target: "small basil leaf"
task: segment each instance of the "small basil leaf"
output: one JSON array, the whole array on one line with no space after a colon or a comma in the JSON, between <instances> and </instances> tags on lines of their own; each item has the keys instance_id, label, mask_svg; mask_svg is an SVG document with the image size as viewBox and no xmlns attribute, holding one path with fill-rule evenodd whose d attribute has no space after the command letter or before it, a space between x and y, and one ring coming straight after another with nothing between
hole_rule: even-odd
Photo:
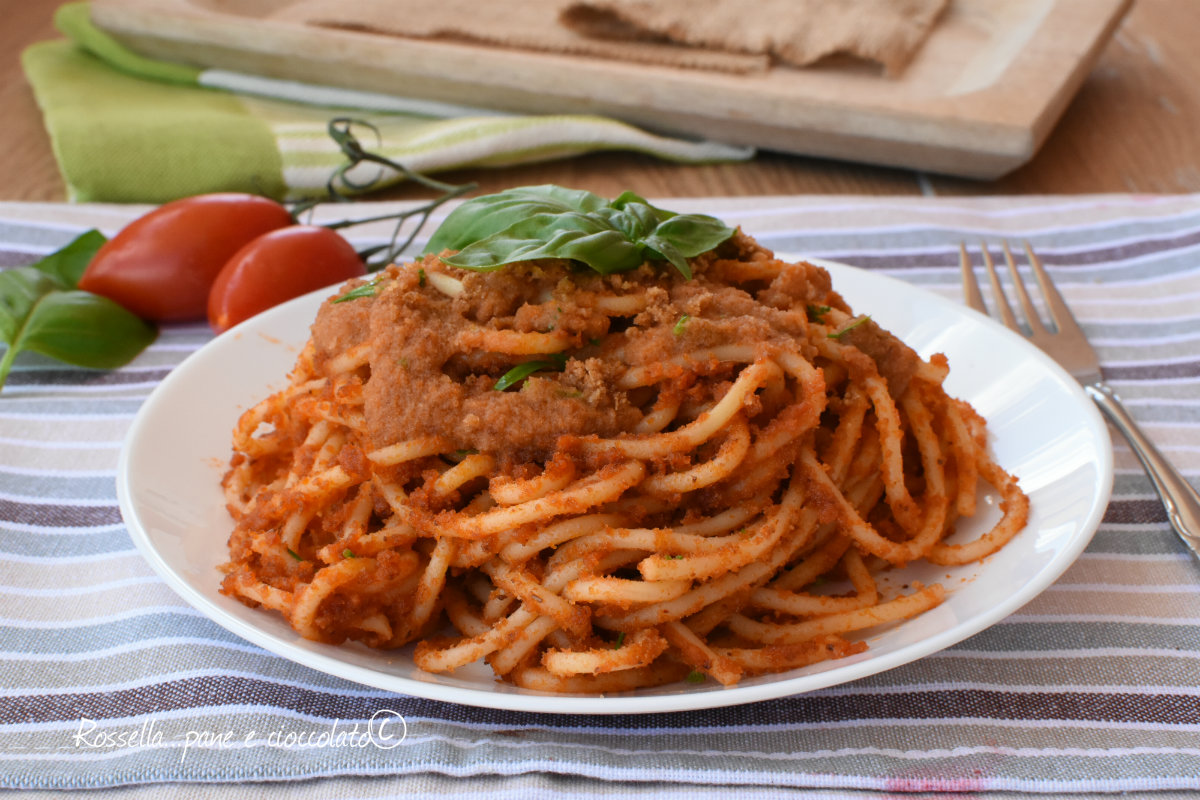
<instances>
[{"instance_id":1,"label":"small basil leaf","mask_svg":"<svg viewBox=\"0 0 1200 800\"><path fill-rule=\"evenodd\" d=\"M510 369L498 379L493 388L497 391L505 391L534 373L540 371L561 371L565 368L567 357L562 354L553 354L545 359L538 359L522 363Z\"/></svg>"},{"instance_id":2,"label":"small basil leaf","mask_svg":"<svg viewBox=\"0 0 1200 800\"><path fill-rule=\"evenodd\" d=\"M425 253L439 253L447 249L460 250L471 244L508 229L512 225L539 214L563 214L571 212L585 213L595 211L608 206L603 198L584 190L572 190L553 185L541 185L514 188L491 195L474 198L465 202L449 214L426 245Z\"/></svg>"},{"instance_id":3,"label":"small basil leaf","mask_svg":"<svg viewBox=\"0 0 1200 800\"><path fill-rule=\"evenodd\" d=\"M93 229L80 235L62 248L30 266L58 280L64 288L75 289L88 265L99 249L108 239L97 230Z\"/></svg>"},{"instance_id":4,"label":"small basil leaf","mask_svg":"<svg viewBox=\"0 0 1200 800\"><path fill-rule=\"evenodd\" d=\"M665 220L655 229L654 235L657 240L669 241L682 256L689 258L694 257L711 250L731 237L736 231L719 220L710 216L693 214L679 214Z\"/></svg>"}]
</instances>

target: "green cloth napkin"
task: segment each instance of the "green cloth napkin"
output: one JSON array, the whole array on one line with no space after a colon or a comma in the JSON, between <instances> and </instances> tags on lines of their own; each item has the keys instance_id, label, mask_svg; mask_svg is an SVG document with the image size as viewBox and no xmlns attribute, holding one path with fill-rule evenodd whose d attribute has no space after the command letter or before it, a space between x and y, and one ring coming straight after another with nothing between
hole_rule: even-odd
<instances>
[{"instance_id":1,"label":"green cloth napkin","mask_svg":"<svg viewBox=\"0 0 1200 800\"><path fill-rule=\"evenodd\" d=\"M685 163L745 159L754 155L751 149L658 136L615 120L589 115L506 115L367 92L351 91L158 61L137 55L91 23L88 3L70 3L57 10L55 24L69 39L34 43L22 53L22 64L41 110L71 200L157 203L188 195L213 191L249 191L291 201L324 194L329 176L345 160L326 130L329 118L346 115L371 122L379 132L378 141L363 141L368 148L421 173L472 166L496 166L561 158L598 150L631 150ZM400 181L399 174L365 174L353 177L377 179L372 189Z\"/></svg>"}]
</instances>

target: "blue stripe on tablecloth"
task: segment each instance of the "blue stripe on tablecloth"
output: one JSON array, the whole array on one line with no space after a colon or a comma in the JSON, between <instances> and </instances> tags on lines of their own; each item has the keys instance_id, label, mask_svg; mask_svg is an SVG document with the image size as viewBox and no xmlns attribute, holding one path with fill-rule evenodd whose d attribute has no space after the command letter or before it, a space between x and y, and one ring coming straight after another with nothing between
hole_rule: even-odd
<instances>
[{"instance_id":1,"label":"blue stripe on tablecloth","mask_svg":"<svg viewBox=\"0 0 1200 800\"><path fill-rule=\"evenodd\" d=\"M72 369L55 366L51 367L15 369L9 376L6 387L19 390L28 387L58 387L69 393L98 387L155 386L170 372L170 368L140 369L129 369L113 371Z\"/></svg>"},{"instance_id":2,"label":"blue stripe on tablecloth","mask_svg":"<svg viewBox=\"0 0 1200 800\"><path fill-rule=\"evenodd\" d=\"M35 473L25 473L12 469L0 467L0 482L6 491L17 497L33 498L44 494L48 476L54 480L56 498L71 501L102 501L111 504L115 476L115 472L96 475L83 475L61 474L51 476Z\"/></svg>"},{"instance_id":3,"label":"blue stripe on tablecloth","mask_svg":"<svg viewBox=\"0 0 1200 800\"><path fill-rule=\"evenodd\" d=\"M73 558L128 551L132 546L130 536L122 524L68 534L42 531L33 533L0 523L0 561L8 554L16 556L50 558L57 554L65 558Z\"/></svg>"}]
</instances>

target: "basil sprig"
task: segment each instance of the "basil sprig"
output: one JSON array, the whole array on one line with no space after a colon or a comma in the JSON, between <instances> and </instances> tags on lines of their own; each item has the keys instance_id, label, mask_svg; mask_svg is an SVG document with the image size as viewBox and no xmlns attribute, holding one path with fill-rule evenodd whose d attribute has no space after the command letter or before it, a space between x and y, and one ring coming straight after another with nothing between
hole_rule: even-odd
<instances>
[{"instance_id":1,"label":"basil sprig","mask_svg":"<svg viewBox=\"0 0 1200 800\"><path fill-rule=\"evenodd\" d=\"M25 350L36 352L76 366L109 370L127 363L153 341L156 335L155 328L112 300L76 288L79 280L91 259L107 239L99 232L91 229L61 249L33 264L0 271L0 335L8 346L0 361L0 389L7 378L16 355Z\"/></svg>"},{"instance_id":2,"label":"basil sprig","mask_svg":"<svg viewBox=\"0 0 1200 800\"><path fill-rule=\"evenodd\" d=\"M460 251L443 259L449 265L477 271L491 271L510 263L542 258L561 258L579 261L602 275L634 270L647 260L668 260L685 278L692 278L687 259L708 251L730 238L735 231L710 215L679 214L652 206L636 193L626 192L611 202L592 193L550 185L520 187L468 200L449 214L429 242L424 252L436 254L448 249Z\"/></svg>"}]
</instances>

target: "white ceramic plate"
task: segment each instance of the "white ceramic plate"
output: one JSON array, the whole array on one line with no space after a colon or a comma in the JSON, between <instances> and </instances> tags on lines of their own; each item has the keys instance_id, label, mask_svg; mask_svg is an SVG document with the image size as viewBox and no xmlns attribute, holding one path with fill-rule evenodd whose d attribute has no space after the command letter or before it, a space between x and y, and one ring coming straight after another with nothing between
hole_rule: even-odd
<instances>
[{"instance_id":1,"label":"white ceramic plate","mask_svg":"<svg viewBox=\"0 0 1200 800\"><path fill-rule=\"evenodd\" d=\"M660 712L724 706L776 698L839 684L908 663L970 637L1019 609L1059 577L1087 545L1107 505L1112 483L1111 443L1102 419L1073 379L1034 346L978 313L900 281L839 264L827 264L837 288L857 313L866 313L924 355L946 352L952 366L947 391L970 402L988 421L993 451L1000 464L1017 475L1033 503L1028 527L1009 544L982 564L949 569L918 564L895 574L891 581L942 582L950 591L944 604L914 619L866 634L867 652L777 675L750 678L729 689L710 681L605 696L553 695L520 689L496 681L485 665L467 667L452 675L430 675L415 668L408 650L380 652L354 645L328 646L301 639L275 614L249 608L218 593L218 565L227 559L226 541L231 525L219 485L230 451L230 433L240 413L276 389L281 388L327 290L314 293L268 311L215 339L176 368L148 398L129 431L119 466L118 493L121 509L135 543L157 572L190 604L235 634L291 661L356 682L409 695L476 706L539 712L595 714ZM986 512L961 531L966 538L989 521Z\"/></svg>"}]
</instances>

